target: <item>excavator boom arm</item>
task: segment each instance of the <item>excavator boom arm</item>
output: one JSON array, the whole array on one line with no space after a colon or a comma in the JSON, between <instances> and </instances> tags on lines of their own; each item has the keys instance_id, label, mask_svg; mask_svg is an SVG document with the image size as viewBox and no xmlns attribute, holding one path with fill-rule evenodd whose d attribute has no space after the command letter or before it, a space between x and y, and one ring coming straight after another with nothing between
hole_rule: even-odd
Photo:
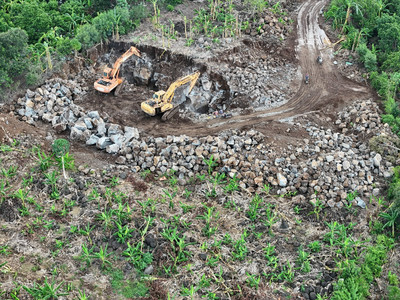
<instances>
[{"instance_id":1,"label":"excavator boom arm","mask_svg":"<svg viewBox=\"0 0 400 300\"><path fill-rule=\"evenodd\" d=\"M133 54L139 57L141 57L141 54L139 50L133 46L131 46L122 56L117 59L113 66L113 68L110 75L111 78L115 78L118 74L121 64L126 61L129 57L133 55Z\"/></svg>"},{"instance_id":2,"label":"excavator boom arm","mask_svg":"<svg viewBox=\"0 0 400 300\"><path fill-rule=\"evenodd\" d=\"M200 72L195 72L195 73L185 76L182 77L173 82L163 96L163 101L170 103L171 102L174 95L175 90L179 87L189 82L191 82L189 92L192 90L198 79L200 75Z\"/></svg>"}]
</instances>

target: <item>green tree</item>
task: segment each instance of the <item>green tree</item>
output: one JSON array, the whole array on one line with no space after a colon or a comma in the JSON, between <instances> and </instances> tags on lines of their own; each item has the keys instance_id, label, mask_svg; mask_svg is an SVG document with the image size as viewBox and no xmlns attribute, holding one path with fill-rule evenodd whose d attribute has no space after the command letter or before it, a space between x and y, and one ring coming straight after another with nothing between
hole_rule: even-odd
<instances>
[{"instance_id":1,"label":"green tree","mask_svg":"<svg viewBox=\"0 0 400 300\"><path fill-rule=\"evenodd\" d=\"M398 52L393 52L388 55L386 59L383 63L381 68L383 69L381 70L392 72L400 72L400 51L396 51Z\"/></svg>"},{"instance_id":2,"label":"green tree","mask_svg":"<svg viewBox=\"0 0 400 300\"><path fill-rule=\"evenodd\" d=\"M44 33L48 32L52 24L52 19L50 15L41 7L37 1L34 0L29 2L25 1L22 3L17 3L12 6L10 13L12 22L13 21L14 25L23 29L28 33L30 43L35 43Z\"/></svg>"},{"instance_id":3,"label":"green tree","mask_svg":"<svg viewBox=\"0 0 400 300\"><path fill-rule=\"evenodd\" d=\"M0 88L8 87L13 83L13 78L22 74L27 70L29 65L27 60L28 46L28 37L27 33L23 30L18 28L12 28L5 32L0 34Z\"/></svg>"},{"instance_id":4,"label":"green tree","mask_svg":"<svg viewBox=\"0 0 400 300\"><path fill-rule=\"evenodd\" d=\"M57 139L53 142L52 146L52 150L54 154L56 157L61 159L62 167L63 171L63 175L66 180L67 178L67 176L65 170L65 162L64 158L70 156L68 155L69 153L70 145L69 141L68 141L64 139Z\"/></svg>"},{"instance_id":5,"label":"green tree","mask_svg":"<svg viewBox=\"0 0 400 300\"><path fill-rule=\"evenodd\" d=\"M366 44L365 43L361 43L361 45L360 43L356 49L359 55L360 59L360 61L364 63L365 61L365 56L367 53L369 49L368 48Z\"/></svg>"},{"instance_id":6,"label":"green tree","mask_svg":"<svg viewBox=\"0 0 400 300\"><path fill-rule=\"evenodd\" d=\"M4 32L8 30L13 27L14 27L11 21L10 17L11 16L4 11L5 10L0 10L0 32Z\"/></svg>"},{"instance_id":7,"label":"green tree","mask_svg":"<svg viewBox=\"0 0 400 300\"><path fill-rule=\"evenodd\" d=\"M377 69L377 58L376 54L371 51L372 50L367 49L367 51L364 57L364 63L365 67L369 72L378 70Z\"/></svg>"},{"instance_id":8,"label":"green tree","mask_svg":"<svg viewBox=\"0 0 400 300\"><path fill-rule=\"evenodd\" d=\"M97 43L101 40L101 36L100 34L94 25L90 24L86 24L78 28L76 37L79 42L81 43L82 47L86 49L91 47Z\"/></svg>"},{"instance_id":9,"label":"green tree","mask_svg":"<svg viewBox=\"0 0 400 300\"><path fill-rule=\"evenodd\" d=\"M390 85L389 76L386 72L382 72L380 75L378 72L371 72L370 77L372 85L375 90L377 90L378 94L385 99L388 99L390 89Z\"/></svg>"},{"instance_id":10,"label":"green tree","mask_svg":"<svg viewBox=\"0 0 400 300\"><path fill-rule=\"evenodd\" d=\"M388 52L400 50L398 48L400 41L400 17L395 15L391 16L391 15L384 13L377 23L377 34L379 38L379 48L383 51Z\"/></svg>"}]
</instances>

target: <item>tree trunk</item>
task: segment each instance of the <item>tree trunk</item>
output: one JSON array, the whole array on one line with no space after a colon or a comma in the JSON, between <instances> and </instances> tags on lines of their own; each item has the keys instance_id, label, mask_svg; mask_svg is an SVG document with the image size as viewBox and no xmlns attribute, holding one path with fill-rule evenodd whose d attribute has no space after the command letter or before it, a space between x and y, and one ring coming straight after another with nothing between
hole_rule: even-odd
<instances>
[{"instance_id":1,"label":"tree trunk","mask_svg":"<svg viewBox=\"0 0 400 300\"><path fill-rule=\"evenodd\" d=\"M348 6L347 12L346 14L346 18L341 31L341 34L343 34L345 26L346 26L349 20L351 10L351 6Z\"/></svg>"}]
</instances>

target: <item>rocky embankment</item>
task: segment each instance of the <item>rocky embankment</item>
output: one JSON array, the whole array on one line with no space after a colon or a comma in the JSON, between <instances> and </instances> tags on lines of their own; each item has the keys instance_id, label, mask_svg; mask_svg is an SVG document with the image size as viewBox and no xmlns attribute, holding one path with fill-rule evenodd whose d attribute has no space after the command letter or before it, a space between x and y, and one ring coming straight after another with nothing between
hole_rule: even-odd
<instances>
[{"instance_id":1,"label":"rocky embankment","mask_svg":"<svg viewBox=\"0 0 400 300\"><path fill-rule=\"evenodd\" d=\"M52 80L34 91L27 90L25 97L18 99L15 111L22 119L32 124L38 121L48 122L58 132L69 130L70 138L105 151L115 156L118 169L127 171L140 172L147 169L159 175L174 170L182 184L191 177L199 173L207 172L206 160L212 157L219 162L217 171L226 173L227 177L239 177L241 187L253 191L268 185L278 194L297 192L300 200L305 196L311 200L317 198L327 205L340 207L344 205L348 194L354 191L358 192L357 204L363 208L371 195L378 196L384 184L385 178L390 178L394 161L398 156L398 151L393 145L389 150L375 145L375 152L370 150L368 137L378 137L379 141L375 138L375 144L383 144L394 138L387 126L381 123L377 105L371 100L359 101L337 115L337 120L332 121L338 130L327 129L308 123L306 127L310 137L297 146L289 146L279 154L274 152L262 134L253 130L242 132L235 130L223 131L217 136L196 137L180 136L155 137L146 135L135 128L111 123L96 111L85 111L73 102L74 98L84 96L85 91L77 82L71 81ZM294 126L304 126L297 122Z\"/></svg>"}]
</instances>

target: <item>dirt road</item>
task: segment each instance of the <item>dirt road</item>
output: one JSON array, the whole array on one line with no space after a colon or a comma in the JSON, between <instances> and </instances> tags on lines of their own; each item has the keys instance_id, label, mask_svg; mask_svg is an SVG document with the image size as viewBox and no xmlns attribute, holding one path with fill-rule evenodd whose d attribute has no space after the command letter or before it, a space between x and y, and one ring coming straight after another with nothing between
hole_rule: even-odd
<instances>
[{"instance_id":1,"label":"dirt road","mask_svg":"<svg viewBox=\"0 0 400 300\"><path fill-rule=\"evenodd\" d=\"M278 135L288 127L283 121L301 116L310 115L317 113L323 116L329 116L347 104L359 98L371 98L372 94L369 88L342 76L333 62L331 43L324 31L318 24L321 9L327 4L328 0L309 0L301 4L296 22L297 36L295 51L299 64L298 78L292 85L297 91L293 97L284 105L268 110L259 110L249 114L236 116L229 119L210 119L206 122L196 123L178 118L164 123L160 118L147 116L140 110L140 102L151 96L151 92L141 87L136 87L136 90L119 99L110 99L109 95L91 95L91 99L87 99L80 105L89 106L95 102L96 108L109 113L112 117L113 122L136 127L151 135L160 136L185 134L192 136L203 136L217 133L223 130L235 128L240 129L247 129L254 128L270 136L274 134ZM309 74L310 78L309 84L304 83L304 74ZM318 64L316 60L318 55L323 57L323 65Z\"/></svg>"}]
</instances>

